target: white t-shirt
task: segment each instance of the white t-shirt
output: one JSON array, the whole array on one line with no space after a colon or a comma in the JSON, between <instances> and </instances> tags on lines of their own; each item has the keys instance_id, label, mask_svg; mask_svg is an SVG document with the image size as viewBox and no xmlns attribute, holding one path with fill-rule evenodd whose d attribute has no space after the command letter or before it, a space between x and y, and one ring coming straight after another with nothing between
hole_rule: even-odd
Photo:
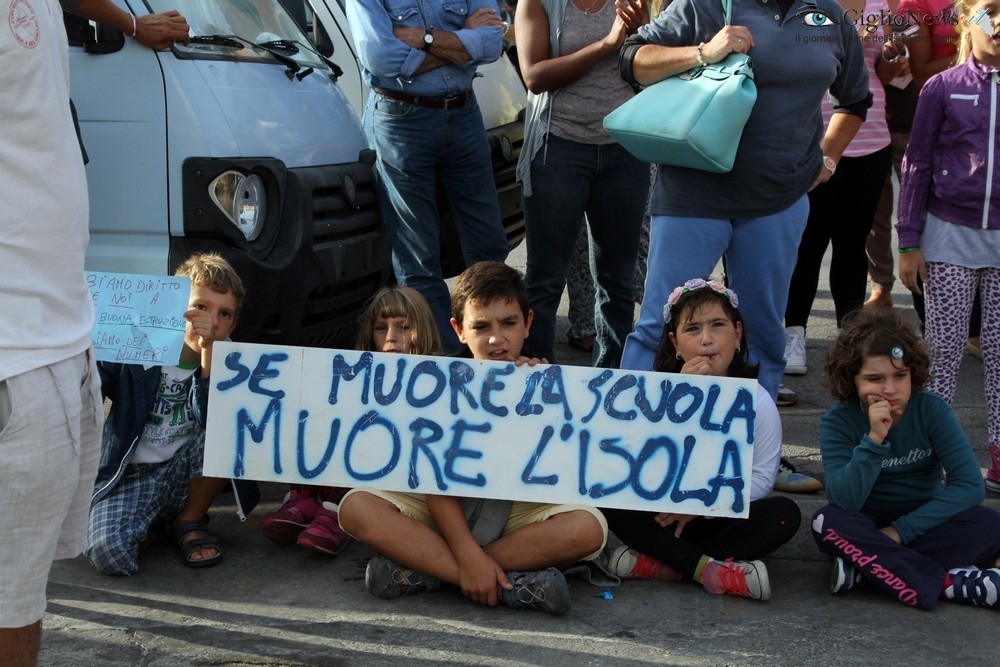
<instances>
[{"instance_id":1,"label":"white t-shirt","mask_svg":"<svg viewBox=\"0 0 1000 667\"><path fill-rule=\"evenodd\" d=\"M191 387L190 379L199 364L192 364L187 368L172 366L161 367L160 386L151 411L147 416L145 425L131 463L160 463L170 460L173 456L194 434L196 427L189 400Z\"/></svg>"},{"instance_id":2,"label":"white t-shirt","mask_svg":"<svg viewBox=\"0 0 1000 667\"><path fill-rule=\"evenodd\" d=\"M758 388L755 407L756 411L752 471L751 501L766 497L772 492L779 469L783 434L781 420L775 403L766 390L758 384Z\"/></svg>"},{"instance_id":3,"label":"white t-shirt","mask_svg":"<svg viewBox=\"0 0 1000 667\"><path fill-rule=\"evenodd\" d=\"M89 348L94 318L93 304L83 275L84 256L88 241L89 204L83 163L69 108L68 48L61 7L57 0L0 0L0 241L0 381L71 357Z\"/></svg>"}]
</instances>

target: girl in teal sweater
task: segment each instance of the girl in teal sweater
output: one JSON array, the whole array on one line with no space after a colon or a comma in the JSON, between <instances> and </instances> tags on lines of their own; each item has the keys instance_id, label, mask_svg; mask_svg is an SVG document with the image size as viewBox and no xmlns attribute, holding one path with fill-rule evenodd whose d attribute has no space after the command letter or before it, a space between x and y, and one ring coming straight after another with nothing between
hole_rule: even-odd
<instances>
[{"instance_id":1,"label":"girl in teal sweater","mask_svg":"<svg viewBox=\"0 0 1000 667\"><path fill-rule=\"evenodd\" d=\"M868 582L919 609L930 610L940 597L971 605L1000 608L1000 513L981 506L985 493L979 467L968 440L950 407L941 398L923 389L928 380L929 357L916 331L895 313L879 309L861 311L844 328L829 352L826 370L828 386L840 402L829 409L820 422L820 439L829 504L817 511L812 522L813 535L820 550L834 557L831 584L832 593L844 593Z\"/></svg>"}]
</instances>

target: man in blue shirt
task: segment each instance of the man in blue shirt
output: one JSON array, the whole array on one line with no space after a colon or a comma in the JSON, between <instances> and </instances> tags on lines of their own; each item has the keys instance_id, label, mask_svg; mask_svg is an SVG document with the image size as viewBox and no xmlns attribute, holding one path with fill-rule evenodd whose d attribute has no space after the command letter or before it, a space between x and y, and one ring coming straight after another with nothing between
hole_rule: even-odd
<instances>
[{"instance_id":1,"label":"man in blue shirt","mask_svg":"<svg viewBox=\"0 0 1000 667\"><path fill-rule=\"evenodd\" d=\"M443 187L451 206L466 264L486 260L505 261L508 250L492 173L491 155L480 111L471 87L479 64L498 60L506 27L499 16L495 0L471 0L445 3L433 0L390 8L385 0L348 0L346 7L365 81L371 88L363 122L370 145L377 153L376 167L382 183L383 209L393 240L393 265L398 282L415 288L429 301L447 353L457 350L460 345L450 325L450 295L441 273L439 232L438 183Z\"/></svg>"}]
</instances>

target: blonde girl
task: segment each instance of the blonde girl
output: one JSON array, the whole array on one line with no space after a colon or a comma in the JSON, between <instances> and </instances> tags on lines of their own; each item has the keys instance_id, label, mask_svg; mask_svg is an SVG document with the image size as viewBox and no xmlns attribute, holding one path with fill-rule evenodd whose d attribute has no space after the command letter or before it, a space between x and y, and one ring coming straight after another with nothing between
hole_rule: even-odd
<instances>
[{"instance_id":1,"label":"blonde girl","mask_svg":"<svg viewBox=\"0 0 1000 667\"><path fill-rule=\"evenodd\" d=\"M440 355L442 347L440 335L427 301L414 289L402 286L381 288L369 301L359 319L359 330L356 346L358 350L405 354ZM338 515L339 509L338 503L348 489L315 486L295 485L286 496L280 509L264 517L261 522L261 531L269 540L280 543L295 543L322 553L336 555L346 547L351 538L340 528Z\"/></svg>"},{"instance_id":2,"label":"blonde girl","mask_svg":"<svg viewBox=\"0 0 1000 667\"><path fill-rule=\"evenodd\" d=\"M441 355L442 342L428 304L422 295L412 288L403 286L384 287L370 299L360 319L360 326L356 346L360 350L410 354Z\"/></svg>"},{"instance_id":3,"label":"blonde girl","mask_svg":"<svg viewBox=\"0 0 1000 667\"><path fill-rule=\"evenodd\" d=\"M962 30L960 41L960 64L931 77L921 92L903 165L898 216L901 281L915 294L921 293L918 280L923 282L926 302L926 338L931 347L930 389L950 404L954 397L958 372L968 336L968 323L977 287L982 299L981 339L987 400L990 465L986 475L986 487L1000 492L1000 392L995 391L1000 385L1000 169L997 136L1000 125L1000 100L997 93L1000 63L1000 5L994 0L960 1L955 4Z\"/></svg>"}]
</instances>

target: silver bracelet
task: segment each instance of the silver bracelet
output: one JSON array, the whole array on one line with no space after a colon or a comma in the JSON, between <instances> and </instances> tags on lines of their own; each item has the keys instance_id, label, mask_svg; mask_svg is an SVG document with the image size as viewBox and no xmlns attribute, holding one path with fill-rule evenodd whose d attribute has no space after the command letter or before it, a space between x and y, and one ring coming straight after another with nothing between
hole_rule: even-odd
<instances>
[{"instance_id":1,"label":"silver bracelet","mask_svg":"<svg viewBox=\"0 0 1000 667\"><path fill-rule=\"evenodd\" d=\"M699 65L705 67L708 63L704 59L702 54L702 50L706 42L701 42L696 49L696 57Z\"/></svg>"}]
</instances>

